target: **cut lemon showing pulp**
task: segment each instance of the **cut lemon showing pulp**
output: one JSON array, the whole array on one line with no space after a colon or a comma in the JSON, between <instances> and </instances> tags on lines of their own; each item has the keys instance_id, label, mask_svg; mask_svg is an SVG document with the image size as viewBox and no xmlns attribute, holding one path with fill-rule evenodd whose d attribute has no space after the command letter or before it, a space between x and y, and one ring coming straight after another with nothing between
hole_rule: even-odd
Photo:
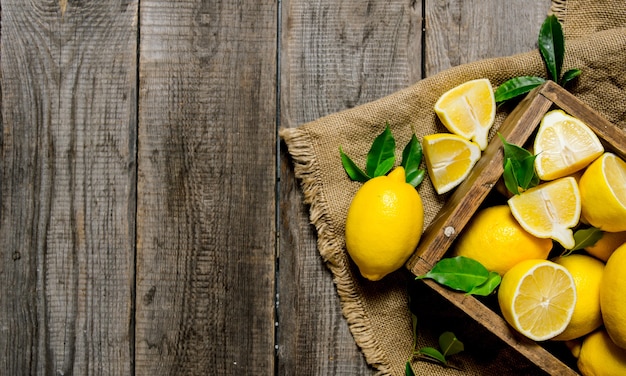
<instances>
[{"instance_id":1,"label":"cut lemon showing pulp","mask_svg":"<svg viewBox=\"0 0 626 376\"><path fill-rule=\"evenodd\" d=\"M593 162L585 171L580 179L579 183L582 205L582 212L585 219L593 226L609 232L615 232L626 231L626 162L615 155L607 152Z\"/></svg>"},{"instance_id":2,"label":"cut lemon showing pulp","mask_svg":"<svg viewBox=\"0 0 626 376\"><path fill-rule=\"evenodd\" d=\"M520 261L503 276L498 293L498 302L504 318L512 327L525 336L536 341L542 341L550 339L562 333L570 322L576 302L576 292L574 280L569 272L562 266L547 260L532 260Z\"/></svg>"},{"instance_id":3,"label":"cut lemon showing pulp","mask_svg":"<svg viewBox=\"0 0 626 376\"><path fill-rule=\"evenodd\" d=\"M545 114L541 122L534 144L534 151L537 156L535 160L535 167L540 180L551 180L573 174L589 164L603 153L604 149L600 141L593 131L584 123L560 110L554 110Z\"/></svg>"},{"instance_id":4,"label":"cut lemon showing pulp","mask_svg":"<svg viewBox=\"0 0 626 376\"><path fill-rule=\"evenodd\" d=\"M551 238L557 241L567 249L572 249L575 244L572 228L578 224L581 212L581 197L576 180L572 177L564 177L529 189L508 199L508 204L513 215L524 229L536 237L545 238Z\"/></svg>"},{"instance_id":5,"label":"cut lemon showing pulp","mask_svg":"<svg viewBox=\"0 0 626 376\"><path fill-rule=\"evenodd\" d=\"M434 107L436 113L444 125L449 131L466 139L475 141L479 146L482 151L486 149L488 141L488 133L494 122L496 110L496 106L493 89L488 79L477 79L462 84L446 92L439 98Z\"/></svg>"},{"instance_id":6,"label":"cut lemon showing pulp","mask_svg":"<svg viewBox=\"0 0 626 376\"><path fill-rule=\"evenodd\" d=\"M426 164L429 176L438 194L446 193L461 183L469 174L472 168L481 156L481 152L478 145L457 135L444 133L425 135L422 144Z\"/></svg>"}]
</instances>

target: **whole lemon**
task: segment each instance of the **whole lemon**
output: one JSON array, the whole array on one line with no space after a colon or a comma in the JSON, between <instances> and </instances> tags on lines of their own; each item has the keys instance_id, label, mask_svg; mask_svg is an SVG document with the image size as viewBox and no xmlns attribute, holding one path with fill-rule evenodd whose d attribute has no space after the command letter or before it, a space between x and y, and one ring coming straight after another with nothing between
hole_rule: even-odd
<instances>
[{"instance_id":1,"label":"whole lemon","mask_svg":"<svg viewBox=\"0 0 626 376\"><path fill-rule=\"evenodd\" d=\"M512 214L508 205L496 205L478 211L460 235L453 250L453 255L469 257L479 262L489 270L503 275L512 267L521 261L529 259L546 259L551 249L553 244L551 239L539 238L532 235L522 228Z\"/></svg>"},{"instance_id":2,"label":"whole lemon","mask_svg":"<svg viewBox=\"0 0 626 376\"><path fill-rule=\"evenodd\" d=\"M615 376L626 375L626 350L622 349L615 345L605 330L601 329L590 334L584 338L580 351L577 363L579 370L583 376Z\"/></svg>"},{"instance_id":3,"label":"whole lemon","mask_svg":"<svg viewBox=\"0 0 626 376\"><path fill-rule=\"evenodd\" d=\"M609 259L610 255L620 246L626 242L626 230L621 232L603 232L602 238L600 238L594 245L584 248L588 253L605 262Z\"/></svg>"},{"instance_id":4,"label":"whole lemon","mask_svg":"<svg viewBox=\"0 0 626 376\"><path fill-rule=\"evenodd\" d=\"M605 267L601 284L600 295L600 301L603 320L607 332L615 344L621 348L626 349L626 253L626 243L615 250L608 260Z\"/></svg>"},{"instance_id":5,"label":"whole lemon","mask_svg":"<svg viewBox=\"0 0 626 376\"><path fill-rule=\"evenodd\" d=\"M581 337L593 331L602 325L602 317L600 307L600 288L604 267L603 262L591 256L582 254L572 254L572 255L560 257L552 261L565 267L573 277L576 288L576 303L571 320L564 332L553 339L555 340L569 340Z\"/></svg>"},{"instance_id":6,"label":"whole lemon","mask_svg":"<svg viewBox=\"0 0 626 376\"><path fill-rule=\"evenodd\" d=\"M422 235L424 222L424 213L422 201L420 196L414 187L406 182L405 171L403 167L399 166L386 176L376 177L367 181L356 193L350 205L347 215L345 230L346 247L350 256L357 266L362 276L373 281L379 280L388 274L402 267L414 251Z\"/></svg>"}]
</instances>

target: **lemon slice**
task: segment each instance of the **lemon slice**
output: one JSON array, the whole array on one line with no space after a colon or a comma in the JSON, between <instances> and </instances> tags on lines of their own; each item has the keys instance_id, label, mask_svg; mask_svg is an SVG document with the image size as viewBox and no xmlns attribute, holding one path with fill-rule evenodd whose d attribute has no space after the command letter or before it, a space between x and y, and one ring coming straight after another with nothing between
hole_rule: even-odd
<instances>
[{"instance_id":1,"label":"lemon slice","mask_svg":"<svg viewBox=\"0 0 626 376\"><path fill-rule=\"evenodd\" d=\"M439 98L434 107L436 113L443 124L449 131L466 139L475 141L479 146L481 150L485 150L488 142L488 133L495 120L496 106L493 89L488 79L476 79L462 84L446 92Z\"/></svg>"},{"instance_id":2,"label":"lemon slice","mask_svg":"<svg viewBox=\"0 0 626 376\"><path fill-rule=\"evenodd\" d=\"M535 160L535 167L537 174L541 180L551 180L570 175L584 168L603 153L604 149L599 139L588 126L578 119L567 114L561 110L554 110L545 114L542 120L534 142L534 151L537 156Z\"/></svg>"},{"instance_id":3,"label":"lemon slice","mask_svg":"<svg viewBox=\"0 0 626 376\"><path fill-rule=\"evenodd\" d=\"M523 261L517 264L506 273L502 278L498 293L498 302L505 320L516 330L525 336L536 341L542 341L554 338L565 330L571 320L576 302L576 290L573 278L566 268L551 261L531 259Z\"/></svg>"},{"instance_id":4,"label":"lemon slice","mask_svg":"<svg viewBox=\"0 0 626 376\"><path fill-rule=\"evenodd\" d=\"M508 199L508 204L513 215L524 229L536 237L545 238L551 238L557 241L567 249L572 249L575 244L572 228L579 223L581 211L581 197L576 180L572 177L564 177L529 189Z\"/></svg>"},{"instance_id":5,"label":"lemon slice","mask_svg":"<svg viewBox=\"0 0 626 376\"><path fill-rule=\"evenodd\" d=\"M438 194L446 193L461 183L468 175L475 164L481 156L481 152L479 146L475 143L455 134L440 133L423 136L422 147L429 176Z\"/></svg>"},{"instance_id":6,"label":"lemon slice","mask_svg":"<svg viewBox=\"0 0 626 376\"><path fill-rule=\"evenodd\" d=\"M582 213L585 219L592 225L605 231L614 232L626 231L626 162L615 155L607 152L593 162L587 168L580 179L579 185L582 204Z\"/></svg>"}]
</instances>

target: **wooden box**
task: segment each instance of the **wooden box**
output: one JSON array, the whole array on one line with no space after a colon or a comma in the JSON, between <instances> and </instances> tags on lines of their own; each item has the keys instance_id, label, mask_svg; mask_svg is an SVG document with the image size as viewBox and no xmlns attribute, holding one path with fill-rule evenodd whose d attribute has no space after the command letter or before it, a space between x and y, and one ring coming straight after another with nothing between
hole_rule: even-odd
<instances>
[{"instance_id":1,"label":"wooden box","mask_svg":"<svg viewBox=\"0 0 626 376\"><path fill-rule=\"evenodd\" d=\"M444 256L456 238L495 186L503 172L503 157L502 144L499 137L494 137L466 180L458 187L426 230L416 251L407 263L408 269L416 276L425 274ZM532 91L509 115L498 130L510 144L524 145L534 133L545 113L554 108L559 108L587 124L598 136L607 151L611 151L626 159L626 133L603 118L588 106L553 82L549 81ZM509 326L502 317L473 296L451 290L431 280L425 279L424 283L498 337L533 363L551 375L577 375L578 373L540 344L524 337Z\"/></svg>"}]
</instances>

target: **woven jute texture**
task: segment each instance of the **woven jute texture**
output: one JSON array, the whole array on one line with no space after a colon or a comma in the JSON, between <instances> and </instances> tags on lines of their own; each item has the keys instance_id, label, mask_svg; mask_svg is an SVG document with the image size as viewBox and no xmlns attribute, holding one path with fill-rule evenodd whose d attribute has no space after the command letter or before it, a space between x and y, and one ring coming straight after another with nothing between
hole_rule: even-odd
<instances>
[{"instance_id":1,"label":"woven jute texture","mask_svg":"<svg viewBox=\"0 0 626 376\"><path fill-rule=\"evenodd\" d=\"M344 249L344 225L349 204L360 183L350 181L343 169L338 151L340 147L356 161L364 161L373 140L388 122L398 145L406 145L414 129L419 140L426 134L446 131L436 118L433 107L439 96L449 89L471 79L488 78L495 87L510 78L523 75L545 76L545 66L536 50L512 56L485 60L452 68L422 80L405 89L373 102L327 116L295 128L281 129L279 135L285 143L310 211L310 218L317 231L319 252L333 276L343 312L355 341L362 351L367 362L382 375L403 375L405 363L409 357L413 341L409 300L418 314L418 346L436 346L438 334L448 330L470 342L465 351L455 356L454 361L462 370L447 368L427 362L414 362L413 367L417 375L536 375L541 373L535 366L443 299L422 285L414 282L408 270L401 270L377 282L368 282L361 277ZM566 39L566 53L564 69L581 68L582 74L568 90L617 126L626 128L626 2L619 0L553 0L551 11L562 23ZM431 221L448 196L435 194L429 181L424 181L418 189L424 201L426 226ZM505 107L500 108L490 138L495 133L508 111Z\"/></svg>"}]
</instances>

